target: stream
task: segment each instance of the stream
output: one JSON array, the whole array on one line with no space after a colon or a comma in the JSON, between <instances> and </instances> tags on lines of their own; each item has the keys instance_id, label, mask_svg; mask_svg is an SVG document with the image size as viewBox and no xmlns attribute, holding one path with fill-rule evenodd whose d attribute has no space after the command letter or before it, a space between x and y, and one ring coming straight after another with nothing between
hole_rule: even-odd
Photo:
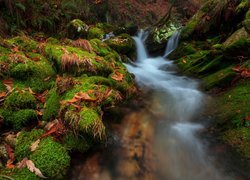
<instances>
[{"instance_id":1,"label":"stream","mask_svg":"<svg viewBox=\"0 0 250 180\"><path fill-rule=\"evenodd\" d=\"M118 179L147 179L191 180L206 180L237 179L233 173L226 173L221 163L213 156L209 153L205 142L199 138L198 133L204 131L205 126L200 123L201 114L209 97L199 90L199 82L193 79L178 74L178 70L173 61L167 59L168 54L172 52L178 45L179 33L176 33L169 39L164 56L160 57L149 57L144 46L143 41L146 35L142 30L134 39L137 47L137 61L132 64L125 64L129 71L135 75L137 83L141 89L147 89L149 92L143 97L147 99L147 107L135 109L131 108L123 119L120 125L113 125L112 138L112 143L102 150L79 157L72 165L72 170L70 174L71 179L105 180Z\"/></svg>"}]
</instances>

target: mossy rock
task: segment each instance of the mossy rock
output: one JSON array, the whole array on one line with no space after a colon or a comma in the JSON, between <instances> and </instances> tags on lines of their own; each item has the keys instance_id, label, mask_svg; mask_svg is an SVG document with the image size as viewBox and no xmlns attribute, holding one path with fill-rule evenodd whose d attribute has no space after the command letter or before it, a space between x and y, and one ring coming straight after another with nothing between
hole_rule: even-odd
<instances>
[{"instance_id":1,"label":"mossy rock","mask_svg":"<svg viewBox=\"0 0 250 180\"><path fill-rule=\"evenodd\" d=\"M74 134L70 132L65 135L63 139L64 143L63 144L66 149L70 151L77 151L83 153L87 151L88 151L91 146L91 144L85 139L83 135L79 134L78 135L74 135Z\"/></svg>"},{"instance_id":2,"label":"mossy rock","mask_svg":"<svg viewBox=\"0 0 250 180\"><path fill-rule=\"evenodd\" d=\"M228 143L234 147L236 147L238 151L242 156L242 157L249 158L250 158L250 129L246 127L240 127L242 128L237 128L229 130L224 133L223 139Z\"/></svg>"},{"instance_id":3,"label":"mossy rock","mask_svg":"<svg viewBox=\"0 0 250 180\"><path fill-rule=\"evenodd\" d=\"M89 40L97 38L98 39L103 39L103 38L105 34L105 33L102 29L95 27L93 27L89 29L87 37Z\"/></svg>"},{"instance_id":4,"label":"mossy rock","mask_svg":"<svg viewBox=\"0 0 250 180\"><path fill-rule=\"evenodd\" d=\"M231 85L232 82L237 75L237 73L232 70L232 66L229 66L229 67L222 69L218 71L203 78L203 85L206 90L209 90L215 87L225 88Z\"/></svg>"},{"instance_id":5,"label":"mossy rock","mask_svg":"<svg viewBox=\"0 0 250 180\"><path fill-rule=\"evenodd\" d=\"M105 136L105 127L102 121L101 116L97 111L98 110L91 108L85 107L78 113L74 112L76 111L68 110L65 114L65 118L68 123L75 129L81 132L81 133L85 133L92 137L96 139L103 139Z\"/></svg>"},{"instance_id":6,"label":"mossy rock","mask_svg":"<svg viewBox=\"0 0 250 180\"><path fill-rule=\"evenodd\" d=\"M49 61L39 54L35 53L27 53L27 54L24 59L20 62L16 63L10 63L9 66L9 72L5 74L8 75L14 78L15 79L14 83L14 87L18 87L22 88L29 87L34 91L40 93L45 90L50 88L51 84L55 77L55 72L52 67L51 63ZM19 55L22 57L25 55ZM27 56L29 56L29 58L26 57Z\"/></svg>"},{"instance_id":7,"label":"mossy rock","mask_svg":"<svg viewBox=\"0 0 250 180\"><path fill-rule=\"evenodd\" d=\"M250 104L250 82L248 79L244 80L240 82L234 87L220 96L220 97L216 99L217 113L216 112L217 122L219 124L227 124L231 128L232 126L237 127L247 126L246 122L244 122L245 117L249 116L250 114L249 110Z\"/></svg>"},{"instance_id":8,"label":"mossy rock","mask_svg":"<svg viewBox=\"0 0 250 180\"><path fill-rule=\"evenodd\" d=\"M19 90L13 92L8 96L4 102L4 107L12 110L29 109L34 109L36 108L36 104L37 102L34 96L28 92Z\"/></svg>"},{"instance_id":9,"label":"mossy rock","mask_svg":"<svg viewBox=\"0 0 250 180\"><path fill-rule=\"evenodd\" d=\"M197 49L196 49L194 44L191 42L182 42L177 48L177 49L172 52L168 57L170 59L178 59L185 56L196 53L197 51Z\"/></svg>"},{"instance_id":10,"label":"mossy rock","mask_svg":"<svg viewBox=\"0 0 250 180\"><path fill-rule=\"evenodd\" d=\"M130 35L126 34L122 34L118 36L116 36L105 41L105 43L106 43L112 48L119 53L126 54L128 54L134 51L135 51L135 43L133 39L132 39Z\"/></svg>"},{"instance_id":11,"label":"mossy rock","mask_svg":"<svg viewBox=\"0 0 250 180\"><path fill-rule=\"evenodd\" d=\"M27 131L22 131L17 138L15 152L15 157L16 157L18 161L20 161L24 158L29 156L31 154L30 147L37 139L39 139L44 132L42 129L33 129L33 130L29 132Z\"/></svg>"},{"instance_id":12,"label":"mossy rock","mask_svg":"<svg viewBox=\"0 0 250 180\"><path fill-rule=\"evenodd\" d=\"M106 33L104 34L107 34L114 31L116 28L115 26L108 23L98 23L94 26L101 29Z\"/></svg>"},{"instance_id":13,"label":"mossy rock","mask_svg":"<svg viewBox=\"0 0 250 180\"><path fill-rule=\"evenodd\" d=\"M51 90L50 91L48 97L46 101L46 105L43 115L43 120L48 121L52 120L58 116L58 114L60 107L60 98L56 90L57 89L53 89Z\"/></svg>"},{"instance_id":14,"label":"mossy rock","mask_svg":"<svg viewBox=\"0 0 250 180\"><path fill-rule=\"evenodd\" d=\"M79 19L75 19L71 21L67 26L68 36L73 39L82 37L86 37L89 27L88 25L81 20Z\"/></svg>"},{"instance_id":15,"label":"mossy rock","mask_svg":"<svg viewBox=\"0 0 250 180\"><path fill-rule=\"evenodd\" d=\"M21 180L38 180L42 178L39 178L36 174L31 172L27 167L24 168L20 169L16 168L10 169L4 168L6 169L1 169L1 173L0 178L2 180L2 179L4 180L8 179L12 178L10 179ZM4 177L5 176L7 177Z\"/></svg>"},{"instance_id":16,"label":"mossy rock","mask_svg":"<svg viewBox=\"0 0 250 180\"><path fill-rule=\"evenodd\" d=\"M4 119L4 123L9 126L14 127L12 128L16 131L20 130L24 127L36 121L37 120L37 116L35 111L31 109L21 109L23 110L16 111L12 111L4 110L5 112L0 113L1 116L1 113Z\"/></svg>"},{"instance_id":17,"label":"mossy rock","mask_svg":"<svg viewBox=\"0 0 250 180\"><path fill-rule=\"evenodd\" d=\"M111 53L113 53L113 51L107 44L103 42L99 39L91 39L90 42L96 53L97 54L101 56L105 56Z\"/></svg>"},{"instance_id":18,"label":"mossy rock","mask_svg":"<svg viewBox=\"0 0 250 180\"><path fill-rule=\"evenodd\" d=\"M38 43L32 39L27 36L17 36L11 39L8 39L7 42L14 46L18 47L20 51L21 50L27 52L32 52L38 50Z\"/></svg>"},{"instance_id":19,"label":"mossy rock","mask_svg":"<svg viewBox=\"0 0 250 180\"><path fill-rule=\"evenodd\" d=\"M81 74L96 75L108 76L113 71L112 68L111 63L104 61L102 57L96 55L94 52L90 53L79 48L69 46L65 46L55 45L48 44L45 49L46 54L49 59L54 63L55 68L59 73L63 73L67 72L71 74L76 76L80 76ZM64 51L66 50L67 52Z\"/></svg>"},{"instance_id":20,"label":"mossy rock","mask_svg":"<svg viewBox=\"0 0 250 180\"><path fill-rule=\"evenodd\" d=\"M40 169L42 171L43 175L51 179L62 179L66 174L68 168L70 164L70 157L66 149L62 145L57 142L54 141L52 137L46 137L48 138L41 139L41 140L38 147L29 157L29 159L33 161L36 167Z\"/></svg>"},{"instance_id":21,"label":"mossy rock","mask_svg":"<svg viewBox=\"0 0 250 180\"><path fill-rule=\"evenodd\" d=\"M250 36L246 31L244 27L243 27L232 34L223 44L224 54L228 56L240 56L238 55L245 56L250 56L250 48L249 50L250 42Z\"/></svg>"}]
</instances>

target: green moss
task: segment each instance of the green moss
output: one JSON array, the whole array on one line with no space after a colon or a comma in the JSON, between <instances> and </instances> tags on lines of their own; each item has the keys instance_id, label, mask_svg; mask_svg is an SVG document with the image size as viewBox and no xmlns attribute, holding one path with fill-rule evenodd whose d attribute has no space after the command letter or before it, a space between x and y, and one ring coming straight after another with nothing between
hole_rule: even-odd
<instances>
[{"instance_id":1,"label":"green moss","mask_svg":"<svg viewBox=\"0 0 250 180\"><path fill-rule=\"evenodd\" d=\"M102 121L100 116L97 112L96 110L89 108L84 108L79 112L80 118L78 125L80 131L89 133L90 134L94 136L92 137L99 137L101 140L105 135L105 127Z\"/></svg>"},{"instance_id":2,"label":"green moss","mask_svg":"<svg viewBox=\"0 0 250 180\"><path fill-rule=\"evenodd\" d=\"M96 39L94 38L101 39L104 37L105 33L102 29L95 27L91 28L90 28L88 32L88 35L87 36L89 40L92 39Z\"/></svg>"},{"instance_id":3,"label":"green moss","mask_svg":"<svg viewBox=\"0 0 250 180\"><path fill-rule=\"evenodd\" d=\"M52 44L60 44L60 41L58 39L51 37L49 37L46 41L47 43Z\"/></svg>"},{"instance_id":4,"label":"green moss","mask_svg":"<svg viewBox=\"0 0 250 180\"><path fill-rule=\"evenodd\" d=\"M97 22L96 27L102 29L106 34L112 32L117 28L112 25L108 23L98 23Z\"/></svg>"},{"instance_id":5,"label":"green moss","mask_svg":"<svg viewBox=\"0 0 250 180\"><path fill-rule=\"evenodd\" d=\"M177 48L176 50L171 53L168 57L168 58L173 59L178 59L184 56L185 56L196 53L198 51L195 47L194 43L192 42L182 42Z\"/></svg>"},{"instance_id":6,"label":"green moss","mask_svg":"<svg viewBox=\"0 0 250 180\"><path fill-rule=\"evenodd\" d=\"M107 44L103 42L99 39L91 39L90 42L96 53L101 56L105 56L111 53L109 52L112 52L112 50Z\"/></svg>"},{"instance_id":7,"label":"green moss","mask_svg":"<svg viewBox=\"0 0 250 180\"><path fill-rule=\"evenodd\" d=\"M246 126L245 121L244 123L244 118L250 115L249 109L250 105L250 81L248 80L244 80L238 84L232 89L225 93L217 99L216 103L217 103L216 107L218 108L218 112L217 116L218 118L218 123L222 124L225 123L231 125L235 127Z\"/></svg>"},{"instance_id":8,"label":"green moss","mask_svg":"<svg viewBox=\"0 0 250 180\"><path fill-rule=\"evenodd\" d=\"M26 80L31 76L32 76L34 71L33 67L34 69L34 64L30 62L26 62L28 63L20 63L18 64L10 70L10 73L11 77L21 80Z\"/></svg>"},{"instance_id":9,"label":"green moss","mask_svg":"<svg viewBox=\"0 0 250 180\"><path fill-rule=\"evenodd\" d=\"M18 169L13 172L13 174L12 178L16 180L38 180L40 179L36 174L31 172L31 171L26 167L22 169Z\"/></svg>"},{"instance_id":10,"label":"green moss","mask_svg":"<svg viewBox=\"0 0 250 180\"><path fill-rule=\"evenodd\" d=\"M2 82L1 80L0 83L0 92L6 91L6 87L5 86Z\"/></svg>"},{"instance_id":11,"label":"green moss","mask_svg":"<svg viewBox=\"0 0 250 180\"><path fill-rule=\"evenodd\" d=\"M87 151L88 149L89 151L90 146L88 141L83 137L81 135L77 135L77 136L72 133L68 133L64 136L63 141L64 139L64 143L63 143L65 148L71 151L77 151L82 152L82 153Z\"/></svg>"},{"instance_id":12,"label":"green moss","mask_svg":"<svg viewBox=\"0 0 250 180\"><path fill-rule=\"evenodd\" d=\"M52 120L58 116L58 112L60 108L60 98L58 94L57 93L56 89L52 89L49 94L48 98L47 98L45 110L43 114L43 120L48 121Z\"/></svg>"},{"instance_id":13,"label":"green moss","mask_svg":"<svg viewBox=\"0 0 250 180\"><path fill-rule=\"evenodd\" d=\"M67 152L65 148L60 144L54 141L52 137L48 137L41 140L37 149L29 156L30 160L32 160L36 166L38 168L42 171L43 175L52 179L60 179L64 177L68 168L70 164L70 157Z\"/></svg>"},{"instance_id":14,"label":"green moss","mask_svg":"<svg viewBox=\"0 0 250 180\"><path fill-rule=\"evenodd\" d=\"M36 100L34 96L28 92L24 91L20 91L19 90L12 92L6 99L4 103L4 107L14 110L25 109L32 109L36 108Z\"/></svg>"},{"instance_id":15,"label":"green moss","mask_svg":"<svg viewBox=\"0 0 250 180\"><path fill-rule=\"evenodd\" d=\"M219 50L223 48L223 45L221 44L216 44L212 46L214 47L212 48L218 49L219 49Z\"/></svg>"},{"instance_id":16,"label":"green moss","mask_svg":"<svg viewBox=\"0 0 250 180\"><path fill-rule=\"evenodd\" d=\"M120 53L126 54L134 51L135 49L135 45L134 41L131 37L130 35L126 34L121 34L121 35L111 38L105 41L108 45L116 51Z\"/></svg>"},{"instance_id":17,"label":"green moss","mask_svg":"<svg viewBox=\"0 0 250 180\"><path fill-rule=\"evenodd\" d=\"M17 46L20 50L24 51L31 52L38 49L38 43L35 41L26 36L19 36L15 37L11 39L10 39L6 41L12 45Z\"/></svg>"},{"instance_id":18,"label":"green moss","mask_svg":"<svg viewBox=\"0 0 250 180\"><path fill-rule=\"evenodd\" d=\"M222 69L218 71L203 78L203 84L205 89L208 90L214 87L217 87L224 88L230 85L235 77L237 76L237 72L236 74L232 69L232 66L229 66L229 67Z\"/></svg>"},{"instance_id":19,"label":"green moss","mask_svg":"<svg viewBox=\"0 0 250 180\"><path fill-rule=\"evenodd\" d=\"M35 122L33 121L37 120L37 116L34 110L28 109L25 109L21 110L13 112L7 116L5 114L4 119L4 123L13 127L13 129L17 131L22 129L22 128L26 126L30 123Z\"/></svg>"},{"instance_id":20,"label":"green moss","mask_svg":"<svg viewBox=\"0 0 250 180\"><path fill-rule=\"evenodd\" d=\"M73 38L85 37L89 28L88 25L81 20L79 19L76 19L72 20L67 26L68 33L67 31L67 33L69 37L75 39Z\"/></svg>"},{"instance_id":21,"label":"green moss","mask_svg":"<svg viewBox=\"0 0 250 180\"><path fill-rule=\"evenodd\" d=\"M183 29L182 28L181 35L181 39L186 39L190 38L193 33L197 27L200 21L204 14L204 12L200 11L198 12L191 18Z\"/></svg>"},{"instance_id":22,"label":"green moss","mask_svg":"<svg viewBox=\"0 0 250 180\"><path fill-rule=\"evenodd\" d=\"M39 129L33 129L33 130L29 132L25 131L22 131L17 138L16 146L15 151L15 156L19 162L20 161L24 158L27 157L31 154L31 153L30 149L29 149L32 144L33 143L38 139L39 139L44 132L43 130Z\"/></svg>"},{"instance_id":23,"label":"green moss","mask_svg":"<svg viewBox=\"0 0 250 180\"><path fill-rule=\"evenodd\" d=\"M228 142L228 143L234 147L237 147L237 149L242 156L243 154L243 157L250 158L250 130L249 128L241 127L243 128L238 128L229 130L224 133L224 140Z\"/></svg>"},{"instance_id":24,"label":"green moss","mask_svg":"<svg viewBox=\"0 0 250 180\"><path fill-rule=\"evenodd\" d=\"M6 54L10 53L10 50L0 45L0 54Z\"/></svg>"},{"instance_id":25,"label":"green moss","mask_svg":"<svg viewBox=\"0 0 250 180\"><path fill-rule=\"evenodd\" d=\"M6 180L12 178L16 180L37 180L41 179L29 170L28 169L26 166L25 168L21 169L16 168L10 169L4 168L6 169L1 169L0 179L2 180ZM7 178L8 176L10 178ZM7 177L5 177L6 175Z\"/></svg>"}]
</instances>

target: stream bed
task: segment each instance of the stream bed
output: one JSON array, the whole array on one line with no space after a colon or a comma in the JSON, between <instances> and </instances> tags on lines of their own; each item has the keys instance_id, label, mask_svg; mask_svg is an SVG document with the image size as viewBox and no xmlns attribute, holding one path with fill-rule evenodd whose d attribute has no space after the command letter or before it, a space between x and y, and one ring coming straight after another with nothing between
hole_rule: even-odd
<instances>
[{"instance_id":1,"label":"stream bed","mask_svg":"<svg viewBox=\"0 0 250 180\"><path fill-rule=\"evenodd\" d=\"M178 46L179 33L175 33L168 42L164 57L149 57L145 49L143 42L145 35L142 30L134 39L137 47L137 61L132 64L126 64L129 71L135 75L136 81L140 88L150 90L144 97L148 106L136 109L130 108L120 124L116 124L112 125L111 130L112 142L107 147L92 153L78 156L73 159L70 175L70 179L104 180L119 179L117 180L134 179L148 179L191 180L199 180L244 179L233 173L225 170L222 163L208 151L206 140L201 140L198 135L205 130L205 126L200 122L204 121L201 115L205 105L209 98L206 94L202 93L199 89L199 82L186 76L182 76L177 73L177 68L172 61L167 59L167 55Z\"/></svg>"}]
</instances>

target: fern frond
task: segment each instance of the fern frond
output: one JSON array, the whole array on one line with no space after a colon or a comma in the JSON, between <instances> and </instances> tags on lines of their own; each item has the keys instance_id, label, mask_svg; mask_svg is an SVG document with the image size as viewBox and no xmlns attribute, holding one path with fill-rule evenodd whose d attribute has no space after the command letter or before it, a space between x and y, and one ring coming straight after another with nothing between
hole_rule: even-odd
<instances>
[{"instance_id":1,"label":"fern frond","mask_svg":"<svg viewBox=\"0 0 250 180\"><path fill-rule=\"evenodd\" d=\"M93 49L89 41L84 39L79 39L77 40L72 42L72 44L73 46L82 48L84 50L89 52L90 53L94 52L93 51Z\"/></svg>"}]
</instances>

